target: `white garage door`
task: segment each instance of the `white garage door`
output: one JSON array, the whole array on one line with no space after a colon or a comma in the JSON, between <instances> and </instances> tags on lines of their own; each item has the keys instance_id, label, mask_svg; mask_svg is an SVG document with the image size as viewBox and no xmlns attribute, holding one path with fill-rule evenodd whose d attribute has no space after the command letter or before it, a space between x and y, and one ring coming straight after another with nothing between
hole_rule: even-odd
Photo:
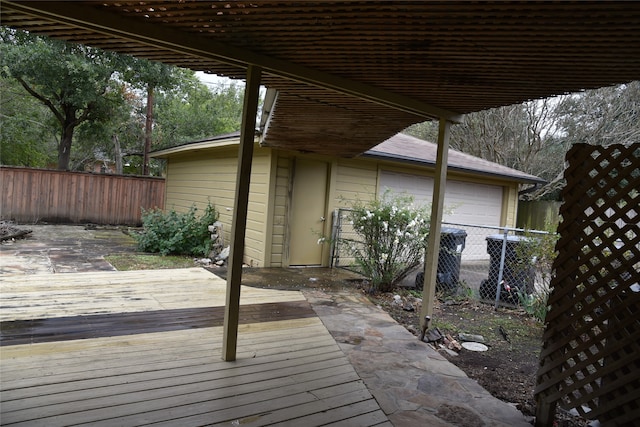
<instances>
[{"instance_id":1,"label":"white garage door","mask_svg":"<svg viewBox=\"0 0 640 427\"><path fill-rule=\"evenodd\" d=\"M503 191L502 187L483 184L455 181L447 181L444 201L445 207L444 222L448 222L479 225L499 226L502 209L502 199ZM405 193L413 195L417 204L431 204L434 182L432 178L388 171L382 171L380 179L380 194L388 189L395 194ZM485 239L488 234L496 234L495 230L464 227L467 232L466 246L462 257L467 260L488 258Z\"/></svg>"}]
</instances>

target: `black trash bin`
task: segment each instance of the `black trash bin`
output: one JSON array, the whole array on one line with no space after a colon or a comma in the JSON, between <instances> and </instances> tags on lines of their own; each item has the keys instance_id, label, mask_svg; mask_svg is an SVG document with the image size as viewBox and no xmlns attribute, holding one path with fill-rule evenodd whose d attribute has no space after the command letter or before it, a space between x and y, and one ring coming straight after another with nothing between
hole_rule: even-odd
<instances>
[{"instance_id":1,"label":"black trash bin","mask_svg":"<svg viewBox=\"0 0 640 427\"><path fill-rule=\"evenodd\" d=\"M531 263L531 259L522 259L522 253L518 254L518 246L526 243L531 238L523 236L518 236L508 235L506 239L505 258L502 277L502 284L500 288L500 300L515 304L519 302L518 293L532 294L534 286L534 273ZM482 281L480 289L480 298L494 301L495 300L500 268L503 244L506 236L498 234L499 235L491 235L486 238L487 242L487 252L490 256L490 261L488 279Z\"/></svg>"},{"instance_id":2,"label":"black trash bin","mask_svg":"<svg viewBox=\"0 0 640 427\"><path fill-rule=\"evenodd\" d=\"M453 292L457 290L459 282L461 259L461 254L465 247L467 234L465 230L445 227L441 229L440 247L438 257L438 263L436 277L436 290L448 292ZM421 290L424 282L424 272L421 272L416 275L415 286Z\"/></svg>"}]
</instances>

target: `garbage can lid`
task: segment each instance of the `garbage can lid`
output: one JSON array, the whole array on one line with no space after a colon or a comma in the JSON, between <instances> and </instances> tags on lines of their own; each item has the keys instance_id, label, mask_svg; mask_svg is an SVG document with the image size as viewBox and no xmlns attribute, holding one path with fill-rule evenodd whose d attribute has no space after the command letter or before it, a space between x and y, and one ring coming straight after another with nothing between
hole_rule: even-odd
<instances>
[{"instance_id":1,"label":"garbage can lid","mask_svg":"<svg viewBox=\"0 0 640 427\"><path fill-rule=\"evenodd\" d=\"M467 234L465 230L464 229L460 229L448 227L442 227L441 230L441 234L453 234L461 236L466 236Z\"/></svg>"}]
</instances>

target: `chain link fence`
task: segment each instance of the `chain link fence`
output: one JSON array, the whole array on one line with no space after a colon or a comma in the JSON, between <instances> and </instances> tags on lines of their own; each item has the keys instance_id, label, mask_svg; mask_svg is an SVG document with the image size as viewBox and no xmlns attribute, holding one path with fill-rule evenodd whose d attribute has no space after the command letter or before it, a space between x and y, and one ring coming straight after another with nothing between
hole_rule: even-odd
<instances>
[{"instance_id":1,"label":"chain link fence","mask_svg":"<svg viewBox=\"0 0 640 427\"><path fill-rule=\"evenodd\" d=\"M462 296L478 299L498 305L506 305L511 306L525 304L533 298L546 295L551 273L549 264L539 262L541 256L537 242L548 233L543 231L456 223L442 223L441 239L436 277L436 292L454 296ZM332 251L332 266L357 271L358 269L349 246L344 242L357 240L358 236L349 220L350 209L337 209L333 216ZM400 286L422 290L424 278L423 264L401 281Z\"/></svg>"}]
</instances>

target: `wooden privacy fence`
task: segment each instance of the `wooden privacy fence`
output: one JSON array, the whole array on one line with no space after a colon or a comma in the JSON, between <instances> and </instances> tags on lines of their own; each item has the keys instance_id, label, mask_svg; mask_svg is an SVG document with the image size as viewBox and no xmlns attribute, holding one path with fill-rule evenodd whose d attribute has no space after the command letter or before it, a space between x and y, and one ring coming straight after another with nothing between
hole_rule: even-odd
<instances>
[{"instance_id":1,"label":"wooden privacy fence","mask_svg":"<svg viewBox=\"0 0 640 427\"><path fill-rule=\"evenodd\" d=\"M551 425L557 403L566 409L574 408L586 418L598 420L604 425L637 425L640 415L640 143L629 146L616 145L607 147L578 144L567 153L568 169L564 172L567 184L563 192L564 203L560 211L562 218L558 228L560 236L557 246L558 255L554 264L555 274L551 281L552 290L549 300L550 310L547 317L536 390L538 409L536 426Z\"/></svg>"},{"instance_id":2,"label":"wooden privacy fence","mask_svg":"<svg viewBox=\"0 0 640 427\"><path fill-rule=\"evenodd\" d=\"M562 202L552 201L519 201L518 206L516 223L518 228L522 228L532 230L546 230L549 228L555 229L559 219L559 209Z\"/></svg>"},{"instance_id":3,"label":"wooden privacy fence","mask_svg":"<svg viewBox=\"0 0 640 427\"><path fill-rule=\"evenodd\" d=\"M20 223L48 222L53 223L86 223L120 225L141 225L141 209L164 208L165 180L161 178L103 174L11 167L1 166L0 171L0 187L2 191L0 214L3 220L13 220Z\"/></svg>"}]
</instances>

